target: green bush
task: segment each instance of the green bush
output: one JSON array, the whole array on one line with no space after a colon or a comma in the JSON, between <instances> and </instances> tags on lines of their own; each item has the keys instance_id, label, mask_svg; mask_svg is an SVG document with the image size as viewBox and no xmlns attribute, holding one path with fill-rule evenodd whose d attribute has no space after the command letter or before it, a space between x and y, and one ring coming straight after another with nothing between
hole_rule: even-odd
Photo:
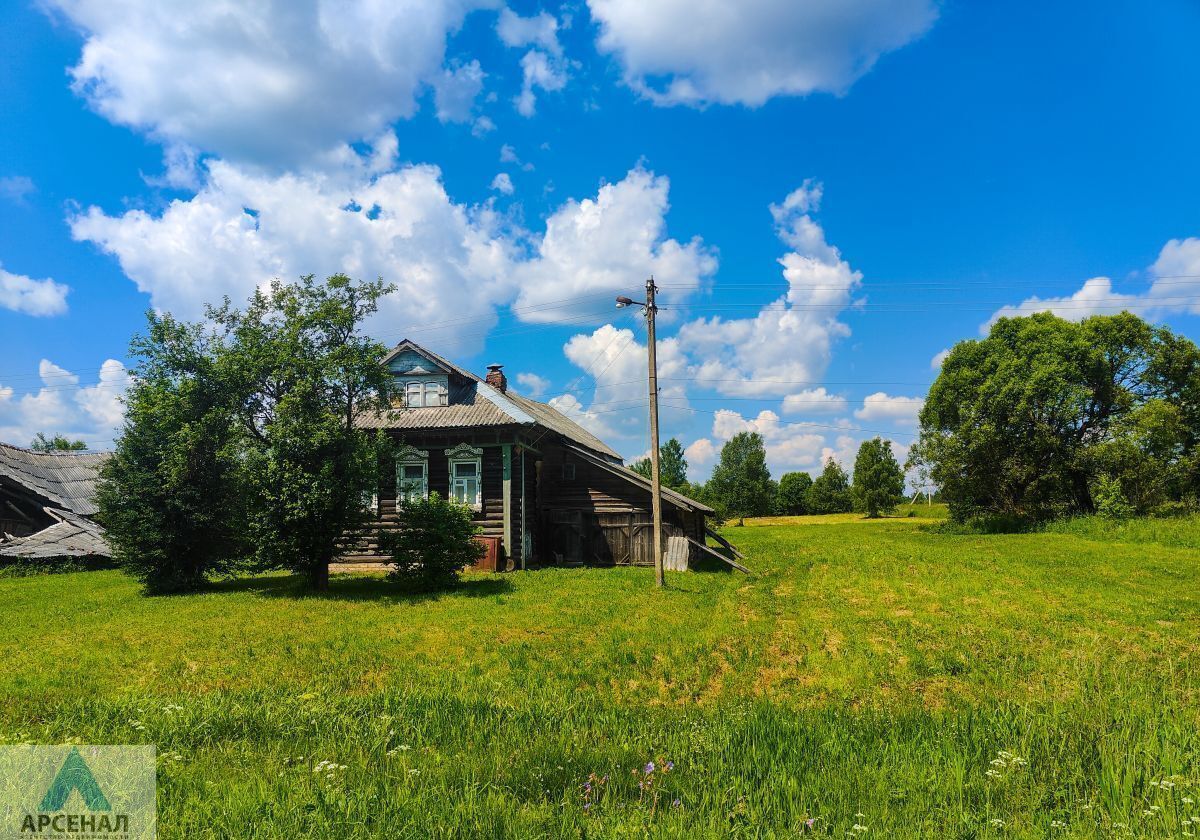
<instances>
[{"instance_id":1,"label":"green bush","mask_svg":"<svg viewBox=\"0 0 1200 840\"><path fill-rule=\"evenodd\" d=\"M1120 480L1114 477L1100 476L1097 480L1095 489L1093 494L1095 498L1097 513L1105 518L1117 520L1127 519L1135 513L1134 509L1123 494Z\"/></svg>"},{"instance_id":2,"label":"green bush","mask_svg":"<svg viewBox=\"0 0 1200 840\"><path fill-rule=\"evenodd\" d=\"M418 499L402 503L398 511L399 530L382 532L379 539L381 549L391 556L395 568L390 577L405 584L409 588L425 591L448 588L458 583L461 569L478 561L484 554L484 546L473 538L478 530L472 519L471 509L431 493L427 499Z\"/></svg>"}]
</instances>

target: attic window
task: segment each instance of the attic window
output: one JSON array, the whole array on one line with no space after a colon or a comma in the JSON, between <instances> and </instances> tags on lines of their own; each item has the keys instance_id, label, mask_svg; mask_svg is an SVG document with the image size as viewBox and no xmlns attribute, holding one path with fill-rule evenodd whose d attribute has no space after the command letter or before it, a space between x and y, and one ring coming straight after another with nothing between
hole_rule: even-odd
<instances>
[{"instance_id":1,"label":"attic window","mask_svg":"<svg viewBox=\"0 0 1200 840\"><path fill-rule=\"evenodd\" d=\"M441 406L447 405L447 391L445 386L436 381L427 381L413 380L405 383L404 389L405 405L410 408Z\"/></svg>"},{"instance_id":2,"label":"attic window","mask_svg":"<svg viewBox=\"0 0 1200 840\"><path fill-rule=\"evenodd\" d=\"M562 481L574 481L576 476L576 469L574 463L564 462L562 465Z\"/></svg>"}]
</instances>

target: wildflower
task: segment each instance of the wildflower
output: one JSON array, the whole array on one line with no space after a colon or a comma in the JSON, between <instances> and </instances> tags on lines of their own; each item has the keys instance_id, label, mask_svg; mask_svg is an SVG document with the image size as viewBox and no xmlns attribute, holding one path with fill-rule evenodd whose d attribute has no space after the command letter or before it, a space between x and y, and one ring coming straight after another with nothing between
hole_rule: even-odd
<instances>
[{"instance_id":1,"label":"wildflower","mask_svg":"<svg viewBox=\"0 0 1200 840\"><path fill-rule=\"evenodd\" d=\"M1051 823L1051 829L1063 829L1066 827L1065 823L1058 820L1053 820Z\"/></svg>"},{"instance_id":2,"label":"wildflower","mask_svg":"<svg viewBox=\"0 0 1200 840\"><path fill-rule=\"evenodd\" d=\"M666 771L670 771L674 769L675 765L673 761L667 761L664 766Z\"/></svg>"},{"instance_id":3,"label":"wildflower","mask_svg":"<svg viewBox=\"0 0 1200 840\"><path fill-rule=\"evenodd\" d=\"M1005 825L1004 821L998 818L993 818L989 821L991 825L996 828L1003 828Z\"/></svg>"},{"instance_id":4,"label":"wildflower","mask_svg":"<svg viewBox=\"0 0 1200 840\"><path fill-rule=\"evenodd\" d=\"M681 801L679 798L675 798L672 803L673 807L680 807L681 805Z\"/></svg>"},{"instance_id":5,"label":"wildflower","mask_svg":"<svg viewBox=\"0 0 1200 840\"><path fill-rule=\"evenodd\" d=\"M644 770L645 774L649 774L654 772L656 768L654 762L652 761L646 764Z\"/></svg>"},{"instance_id":6,"label":"wildflower","mask_svg":"<svg viewBox=\"0 0 1200 840\"><path fill-rule=\"evenodd\" d=\"M852 828L851 831L856 833L861 832L865 832L869 831L868 826L855 823Z\"/></svg>"}]
</instances>

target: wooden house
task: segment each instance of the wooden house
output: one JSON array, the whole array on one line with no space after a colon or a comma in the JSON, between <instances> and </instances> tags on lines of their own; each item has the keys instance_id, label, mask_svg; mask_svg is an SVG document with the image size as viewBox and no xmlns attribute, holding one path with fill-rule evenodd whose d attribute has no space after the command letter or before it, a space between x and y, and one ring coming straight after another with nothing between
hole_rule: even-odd
<instances>
[{"instance_id":1,"label":"wooden house","mask_svg":"<svg viewBox=\"0 0 1200 840\"><path fill-rule=\"evenodd\" d=\"M396 346L384 360L400 387L402 403L387 411L366 413L357 419L360 427L385 430L396 442L395 460L383 465L372 508L380 529L395 527L397 499L436 492L473 508L483 536L499 538L502 569L524 568L531 565L653 565L650 481L624 466L620 454L558 410L509 390L501 365L490 365L484 377L477 376L407 339ZM704 542L706 518L714 512L702 503L663 488L664 534ZM342 559L347 562L383 562L373 539L358 544Z\"/></svg>"}]
</instances>

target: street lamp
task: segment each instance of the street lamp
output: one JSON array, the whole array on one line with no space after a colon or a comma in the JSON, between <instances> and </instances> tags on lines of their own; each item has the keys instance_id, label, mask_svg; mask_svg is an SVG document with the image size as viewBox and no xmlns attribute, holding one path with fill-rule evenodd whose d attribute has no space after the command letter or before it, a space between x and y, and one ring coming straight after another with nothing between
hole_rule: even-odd
<instances>
[{"instance_id":1,"label":"street lamp","mask_svg":"<svg viewBox=\"0 0 1200 840\"><path fill-rule=\"evenodd\" d=\"M655 316L657 311L655 296L657 289L652 276L646 281L646 302L638 302L626 296L616 296L616 308L624 308L635 305L643 308L647 323L648 345L648 378L650 409L652 507L655 575L656 586L660 588L665 585L663 561L661 491L659 455L658 391L657 382Z\"/></svg>"}]
</instances>

